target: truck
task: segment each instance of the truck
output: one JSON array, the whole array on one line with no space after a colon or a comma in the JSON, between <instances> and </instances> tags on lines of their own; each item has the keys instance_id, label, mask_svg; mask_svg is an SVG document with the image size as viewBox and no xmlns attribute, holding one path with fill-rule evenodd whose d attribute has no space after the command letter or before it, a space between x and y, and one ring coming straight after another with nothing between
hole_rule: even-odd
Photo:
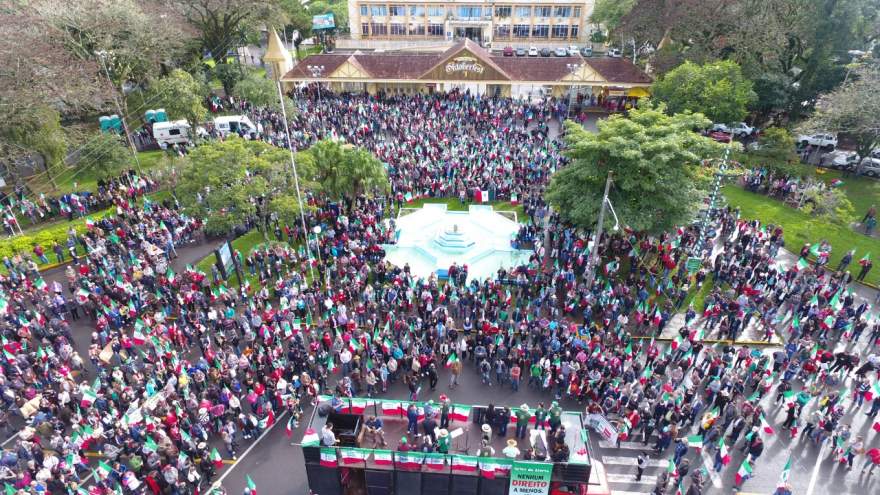
<instances>
[{"instance_id":1,"label":"truck","mask_svg":"<svg viewBox=\"0 0 880 495\"><path fill-rule=\"evenodd\" d=\"M152 129L154 138L160 148L164 150L175 144L191 146L193 144L192 137L191 127L186 120L178 120L174 121L154 122Z\"/></svg>"},{"instance_id":2,"label":"truck","mask_svg":"<svg viewBox=\"0 0 880 495\"><path fill-rule=\"evenodd\" d=\"M741 138L750 136L755 133L755 128L743 122L732 124L714 124L711 129L712 132L721 132L733 135L731 136Z\"/></svg>"},{"instance_id":3,"label":"truck","mask_svg":"<svg viewBox=\"0 0 880 495\"><path fill-rule=\"evenodd\" d=\"M800 147L812 146L822 149L835 149L839 141L835 135L826 133L817 133L819 134L805 135L798 135L796 142Z\"/></svg>"},{"instance_id":4,"label":"truck","mask_svg":"<svg viewBox=\"0 0 880 495\"><path fill-rule=\"evenodd\" d=\"M225 136L231 133L240 134L247 138L252 139L256 137L257 132L257 128L254 124L247 116L241 115L234 115L232 116L222 116L214 119L214 125L216 130L220 135Z\"/></svg>"}]
</instances>

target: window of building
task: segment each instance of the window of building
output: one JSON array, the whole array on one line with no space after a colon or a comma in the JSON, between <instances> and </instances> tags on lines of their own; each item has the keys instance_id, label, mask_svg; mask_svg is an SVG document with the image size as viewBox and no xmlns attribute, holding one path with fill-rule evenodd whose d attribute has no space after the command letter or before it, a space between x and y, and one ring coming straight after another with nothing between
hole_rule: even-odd
<instances>
[{"instance_id":1,"label":"window of building","mask_svg":"<svg viewBox=\"0 0 880 495\"><path fill-rule=\"evenodd\" d=\"M396 23L391 23L390 26L390 34L399 36L407 34L406 26L404 24Z\"/></svg>"},{"instance_id":2,"label":"window of building","mask_svg":"<svg viewBox=\"0 0 880 495\"><path fill-rule=\"evenodd\" d=\"M571 7L569 6L556 6L554 9L554 16L557 17L569 17L571 13Z\"/></svg>"},{"instance_id":3,"label":"window of building","mask_svg":"<svg viewBox=\"0 0 880 495\"><path fill-rule=\"evenodd\" d=\"M387 14L387 7L384 5L371 5L370 7L370 11L372 16L386 16Z\"/></svg>"},{"instance_id":4,"label":"window of building","mask_svg":"<svg viewBox=\"0 0 880 495\"><path fill-rule=\"evenodd\" d=\"M440 17L445 15L445 8L442 6L428 6L427 9L428 16L433 17Z\"/></svg>"},{"instance_id":5,"label":"window of building","mask_svg":"<svg viewBox=\"0 0 880 495\"><path fill-rule=\"evenodd\" d=\"M457 11L459 18L477 18L481 17L482 11L481 6L459 6Z\"/></svg>"},{"instance_id":6,"label":"window of building","mask_svg":"<svg viewBox=\"0 0 880 495\"><path fill-rule=\"evenodd\" d=\"M444 36L444 25L440 24L429 24L427 30L429 36Z\"/></svg>"},{"instance_id":7,"label":"window of building","mask_svg":"<svg viewBox=\"0 0 880 495\"><path fill-rule=\"evenodd\" d=\"M391 16L405 16L406 14L406 10L404 6L402 5L391 5L389 8L389 12Z\"/></svg>"},{"instance_id":8,"label":"window of building","mask_svg":"<svg viewBox=\"0 0 880 495\"><path fill-rule=\"evenodd\" d=\"M363 23L362 22L361 27L362 36L369 36L369 23Z\"/></svg>"},{"instance_id":9,"label":"window of building","mask_svg":"<svg viewBox=\"0 0 880 495\"><path fill-rule=\"evenodd\" d=\"M581 14L581 7L577 6L573 8L573 17L578 18L580 18Z\"/></svg>"},{"instance_id":10,"label":"window of building","mask_svg":"<svg viewBox=\"0 0 880 495\"><path fill-rule=\"evenodd\" d=\"M417 24L410 24L409 29L409 35L416 36L425 36L425 25L420 23Z\"/></svg>"},{"instance_id":11,"label":"window of building","mask_svg":"<svg viewBox=\"0 0 880 495\"><path fill-rule=\"evenodd\" d=\"M579 34L579 25L576 24L571 26L570 36L573 38L577 38Z\"/></svg>"},{"instance_id":12,"label":"window of building","mask_svg":"<svg viewBox=\"0 0 880 495\"><path fill-rule=\"evenodd\" d=\"M517 24L513 26L513 36L516 38L528 38L529 36L530 26L526 24Z\"/></svg>"},{"instance_id":13,"label":"window of building","mask_svg":"<svg viewBox=\"0 0 880 495\"><path fill-rule=\"evenodd\" d=\"M419 17L424 17L425 15L425 7L422 5L412 5L414 6L410 6L410 16Z\"/></svg>"},{"instance_id":14,"label":"window of building","mask_svg":"<svg viewBox=\"0 0 880 495\"><path fill-rule=\"evenodd\" d=\"M507 18L511 16L512 8L509 6L503 6L501 7L496 7L495 10L495 17L503 18Z\"/></svg>"},{"instance_id":15,"label":"window of building","mask_svg":"<svg viewBox=\"0 0 880 495\"><path fill-rule=\"evenodd\" d=\"M369 7L366 5L360 5L360 15L363 16L367 16L369 12Z\"/></svg>"},{"instance_id":16,"label":"window of building","mask_svg":"<svg viewBox=\"0 0 880 495\"><path fill-rule=\"evenodd\" d=\"M525 6L526 7L521 6L517 6L515 11L516 15L516 17L526 18L531 17L531 7Z\"/></svg>"},{"instance_id":17,"label":"window of building","mask_svg":"<svg viewBox=\"0 0 880 495\"><path fill-rule=\"evenodd\" d=\"M552 29L552 38L568 38L569 27L568 25L554 25Z\"/></svg>"},{"instance_id":18,"label":"window of building","mask_svg":"<svg viewBox=\"0 0 880 495\"><path fill-rule=\"evenodd\" d=\"M382 23L371 23L371 32L373 36L387 36L388 32L386 24Z\"/></svg>"},{"instance_id":19,"label":"window of building","mask_svg":"<svg viewBox=\"0 0 880 495\"><path fill-rule=\"evenodd\" d=\"M548 6L535 6L535 17L544 18L551 17L552 7Z\"/></svg>"},{"instance_id":20,"label":"window of building","mask_svg":"<svg viewBox=\"0 0 880 495\"><path fill-rule=\"evenodd\" d=\"M506 39L510 38L511 32L511 25L495 25L495 38Z\"/></svg>"},{"instance_id":21,"label":"window of building","mask_svg":"<svg viewBox=\"0 0 880 495\"><path fill-rule=\"evenodd\" d=\"M532 31L532 36L535 38L547 38L549 34L549 25L542 25L534 25Z\"/></svg>"}]
</instances>

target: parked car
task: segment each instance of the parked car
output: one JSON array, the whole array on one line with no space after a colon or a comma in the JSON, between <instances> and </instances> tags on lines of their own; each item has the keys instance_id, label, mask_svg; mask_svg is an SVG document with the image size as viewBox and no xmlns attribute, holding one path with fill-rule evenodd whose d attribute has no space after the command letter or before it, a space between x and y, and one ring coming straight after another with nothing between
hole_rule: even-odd
<instances>
[{"instance_id":1,"label":"parked car","mask_svg":"<svg viewBox=\"0 0 880 495\"><path fill-rule=\"evenodd\" d=\"M867 176L878 178L880 178L880 158L871 157L867 157L862 160L861 165L861 174Z\"/></svg>"},{"instance_id":2,"label":"parked car","mask_svg":"<svg viewBox=\"0 0 880 495\"><path fill-rule=\"evenodd\" d=\"M605 54L609 57L616 58L620 58L622 57L622 53L620 49L616 48L610 48Z\"/></svg>"},{"instance_id":3,"label":"parked car","mask_svg":"<svg viewBox=\"0 0 880 495\"><path fill-rule=\"evenodd\" d=\"M755 133L755 128L743 122L728 125L724 124L715 124L712 126L711 131L717 131L731 134L735 137L747 137Z\"/></svg>"},{"instance_id":4,"label":"parked car","mask_svg":"<svg viewBox=\"0 0 880 495\"><path fill-rule=\"evenodd\" d=\"M528 50L528 56L533 57L539 56L538 55L539 53L537 48L534 46L530 46Z\"/></svg>"},{"instance_id":5,"label":"parked car","mask_svg":"<svg viewBox=\"0 0 880 495\"><path fill-rule=\"evenodd\" d=\"M813 146L825 149L832 149L836 148L838 141L836 135L821 133L820 134L808 135L802 135L798 136L796 142L800 147Z\"/></svg>"},{"instance_id":6,"label":"parked car","mask_svg":"<svg viewBox=\"0 0 880 495\"><path fill-rule=\"evenodd\" d=\"M842 170L855 170L857 163L857 155L853 152L839 150L821 156L819 163L820 166Z\"/></svg>"},{"instance_id":7,"label":"parked car","mask_svg":"<svg viewBox=\"0 0 880 495\"><path fill-rule=\"evenodd\" d=\"M550 57L552 53L550 49L548 48L542 48L540 52L540 55L543 57Z\"/></svg>"},{"instance_id":8,"label":"parked car","mask_svg":"<svg viewBox=\"0 0 880 495\"><path fill-rule=\"evenodd\" d=\"M720 131L712 131L708 133L708 137L718 142L725 143L729 143L732 138L730 134Z\"/></svg>"},{"instance_id":9,"label":"parked car","mask_svg":"<svg viewBox=\"0 0 880 495\"><path fill-rule=\"evenodd\" d=\"M580 52L583 57L592 57L593 54L592 47L586 46L582 48L581 48Z\"/></svg>"},{"instance_id":10,"label":"parked car","mask_svg":"<svg viewBox=\"0 0 880 495\"><path fill-rule=\"evenodd\" d=\"M515 53L516 56L519 57L523 57L527 55L527 50L524 48L523 48L519 47L521 48L516 48Z\"/></svg>"},{"instance_id":11,"label":"parked car","mask_svg":"<svg viewBox=\"0 0 880 495\"><path fill-rule=\"evenodd\" d=\"M512 46L505 46L503 50L503 56L508 57L514 56L514 50Z\"/></svg>"},{"instance_id":12,"label":"parked car","mask_svg":"<svg viewBox=\"0 0 880 495\"><path fill-rule=\"evenodd\" d=\"M555 56L560 57L565 57L569 55L568 49L564 47L560 47L556 49L555 48L554 54Z\"/></svg>"},{"instance_id":13,"label":"parked car","mask_svg":"<svg viewBox=\"0 0 880 495\"><path fill-rule=\"evenodd\" d=\"M578 54L579 50L577 46L575 45L570 45L567 50L568 50L568 54L571 56L574 56Z\"/></svg>"}]
</instances>

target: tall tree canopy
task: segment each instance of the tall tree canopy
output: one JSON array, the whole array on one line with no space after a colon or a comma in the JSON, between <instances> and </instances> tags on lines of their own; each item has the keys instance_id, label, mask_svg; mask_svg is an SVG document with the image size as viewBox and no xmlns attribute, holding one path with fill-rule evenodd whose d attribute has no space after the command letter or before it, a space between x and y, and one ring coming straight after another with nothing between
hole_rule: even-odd
<instances>
[{"instance_id":1,"label":"tall tree canopy","mask_svg":"<svg viewBox=\"0 0 880 495\"><path fill-rule=\"evenodd\" d=\"M137 2L133 0L39 0L33 4L41 16L63 35L64 46L77 59L96 62L97 68L101 70L101 55L112 80L117 87L129 84L137 85L159 76L183 54L189 35L171 13L162 11L156 3L151 1Z\"/></svg>"},{"instance_id":2,"label":"tall tree canopy","mask_svg":"<svg viewBox=\"0 0 880 495\"><path fill-rule=\"evenodd\" d=\"M353 199L360 195L383 193L389 190L390 185L386 170L380 161L366 150L325 138L309 148L298 153L297 162L311 172L300 174L312 181L321 192L333 199Z\"/></svg>"},{"instance_id":3,"label":"tall tree canopy","mask_svg":"<svg viewBox=\"0 0 880 495\"><path fill-rule=\"evenodd\" d=\"M610 16L611 40L623 44L625 54L634 46L643 48L642 53L652 53L652 67L661 73L671 69L681 60L689 60L699 64L718 59L729 59L739 63L745 76L753 81L758 95L757 110L766 117L781 115L797 118L812 106L818 94L830 90L842 81L849 58L847 52L854 49L867 50L880 33L880 0L638 0L620 17ZM597 5L597 11L603 14L606 2L612 12L618 13L616 2L602 0Z\"/></svg>"},{"instance_id":4,"label":"tall tree canopy","mask_svg":"<svg viewBox=\"0 0 880 495\"><path fill-rule=\"evenodd\" d=\"M176 69L166 76L153 83L146 97L153 107L164 108L171 119L186 119L193 127L205 119L207 115L207 110L204 105L206 94L204 85L189 73L182 70Z\"/></svg>"},{"instance_id":5,"label":"tall tree canopy","mask_svg":"<svg viewBox=\"0 0 880 495\"><path fill-rule=\"evenodd\" d=\"M592 229L597 221L607 175L613 173L613 184L609 197L622 224L637 230L655 232L666 230L690 221L702 196L700 160L722 154L723 146L693 131L709 126L709 120L700 114L666 114L663 107L646 106L630 112L629 119L618 114L598 123L598 132L592 133L572 121L566 122L566 153L572 160L570 164L553 175L545 196L550 205L567 221L577 226ZM605 217L609 225L614 225L610 215Z\"/></svg>"},{"instance_id":6,"label":"tall tree canopy","mask_svg":"<svg viewBox=\"0 0 880 495\"><path fill-rule=\"evenodd\" d=\"M838 132L839 138L848 137L856 144L856 152L860 158L868 156L872 151L880 146L880 84L880 69L873 67L862 67L855 71L845 84L821 96L817 105L817 110L803 125L804 131Z\"/></svg>"},{"instance_id":7,"label":"tall tree canopy","mask_svg":"<svg viewBox=\"0 0 880 495\"><path fill-rule=\"evenodd\" d=\"M744 77L738 64L732 61L722 61L698 65L688 61L666 74L652 85L652 98L665 103L669 113L680 113L685 111L700 112L714 122L731 123L740 121L747 115L749 106L757 99L752 82Z\"/></svg>"},{"instance_id":8,"label":"tall tree canopy","mask_svg":"<svg viewBox=\"0 0 880 495\"><path fill-rule=\"evenodd\" d=\"M243 44L246 39L253 36L263 25L283 25L286 18L284 11L279 6L277 0L167 0L198 32L198 38L203 52L210 52L218 63L222 61L226 54Z\"/></svg>"}]
</instances>

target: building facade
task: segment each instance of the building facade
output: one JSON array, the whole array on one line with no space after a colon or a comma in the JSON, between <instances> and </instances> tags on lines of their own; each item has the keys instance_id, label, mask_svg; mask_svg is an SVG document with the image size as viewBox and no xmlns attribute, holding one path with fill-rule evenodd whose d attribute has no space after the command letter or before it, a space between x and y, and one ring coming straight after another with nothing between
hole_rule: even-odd
<instances>
[{"instance_id":1,"label":"building facade","mask_svg":"<svg viewBox=\"0 0 880 495\"><path fill-rule=\"evenodd\" d=\"M401 94L407 95L455 91L468 92L473 95L500 96L521 100L566 99L576 106L612 107L614 103L646 96L653 79L624 58L570 56L566 57L505 57L490 52L468 39L455 42L443 52L422 51L333 53L312 55L299 62L281 80L288 89L296 85L317 84L338 92Z\"/></svg>"},{"instance_id":2,"label":"building facade","mask_svg":"<svg viewBox=\"0 0 880 495\"><path fill-rule=\"evenodd\" d=\"M550 0L503 0L499 1L451 0L432 2L413 0L390 1L376 0L348 0L351 39L363 43L389 41L415 46L469 39L487 47L497 49L507 46L555 46L582 45L589 42L591 32L589 19L596 0L572 0L565 2Z\"/></svg>"}]
</instances>

